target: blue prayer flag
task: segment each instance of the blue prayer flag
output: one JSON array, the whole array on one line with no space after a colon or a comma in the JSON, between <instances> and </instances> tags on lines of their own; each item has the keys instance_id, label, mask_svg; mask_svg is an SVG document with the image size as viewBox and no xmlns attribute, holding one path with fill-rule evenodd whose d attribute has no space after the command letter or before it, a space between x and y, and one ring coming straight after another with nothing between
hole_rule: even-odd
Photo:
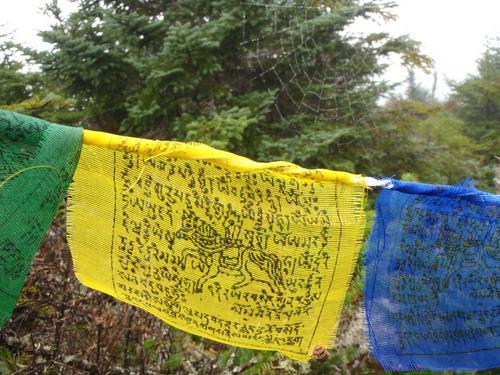
<instances>
[{"instance_id":1,"label":"blue prayer flag","mask_svg":"<svg viewBox=\"0 0 500 375\"><path fill-rule=\"evenodd\" d=\"M500 367L500 280L499 275L500 253L500 196L475 190L471 179L454 186L438 186L390 180L388 187L381 192L377 200L375 225L368 241L366 260L366 291L365 306L369 338L373 353L387 371L431 370L436 371L469 371Z\"/></svg>"}]
</instances>

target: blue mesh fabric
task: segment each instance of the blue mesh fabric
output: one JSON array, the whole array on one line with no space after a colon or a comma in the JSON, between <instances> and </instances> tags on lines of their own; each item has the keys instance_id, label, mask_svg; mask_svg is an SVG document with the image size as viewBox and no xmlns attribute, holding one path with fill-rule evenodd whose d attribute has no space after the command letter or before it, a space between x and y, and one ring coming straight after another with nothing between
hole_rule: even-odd
<instances>
[{"instance_id":1,"label":"blue mesh fabric","mask_svg":"<svg viewBox=\"0 0 500 375\"><path fill-rule=\"evenodd\" d=\"M469 179L456 186L437 186L391 180L391 188L381 191L376 203L376 221L368 242L366 261L366 292L365 305L369 338L373 353L387 371L429 370L438 371L469 371L500 367L500 280L499 275L500 253L500 196L478 191Z\"/></svg>"}]
</instances>

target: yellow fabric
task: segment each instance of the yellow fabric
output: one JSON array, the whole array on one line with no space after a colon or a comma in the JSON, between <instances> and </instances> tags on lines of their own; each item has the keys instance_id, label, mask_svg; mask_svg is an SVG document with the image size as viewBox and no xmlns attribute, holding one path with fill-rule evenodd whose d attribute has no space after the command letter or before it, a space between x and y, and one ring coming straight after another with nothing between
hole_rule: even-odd
<instances>
[{"instance_id":1,"label":"yellow fabric","mask_svg":"<svg viewBox=\"0 0 500 375\"><path fill-rule=\"evenodd\" d=\"M257 349L276 350L298 360L307 361L316 345L332 347L341 308L359 249L364 225L363 207L365 196L364 178L347 173L322 170L307 170L286 162L260 163L203 145L153 141L85 131L81 158L70 189L69 238L76 274L83 284L148 311L177 328L227 344Z\"/></svg>"}]
</instances>

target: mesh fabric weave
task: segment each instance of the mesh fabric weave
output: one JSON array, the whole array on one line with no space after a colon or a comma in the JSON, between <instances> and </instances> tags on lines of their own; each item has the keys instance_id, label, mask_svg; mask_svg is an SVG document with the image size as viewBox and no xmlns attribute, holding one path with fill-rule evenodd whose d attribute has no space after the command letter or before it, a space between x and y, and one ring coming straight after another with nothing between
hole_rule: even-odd
<instances>
[{"instance_id":1,"label":"mesh fabric weave","mask_svg":"<svg viewBox=\"0 0 500 375\"><path fill-rule=\"evenodd\" d=\"M370 343L375 355L387 371L424 370L443 371L447 370L468 371L500 367L500 300L499 296L500 234L500 196L476 190L470 181L452 187L403 182L392 180L392 190L383 190L376 201L376 221L368 243L366 262L366 288L365 305Z\"/></svg>"},{"instance_id":2,"label":"mesh fabric weave","mask_svg":"<svg viewBox=\"0 0 500 375\"><path fill-rule=\"evenodd\" d=\"M15 305L35 254L48 228L57 209L63 200L78 160L82 141L82 129L56 125L34 118L0 110L0 327L9 318Z\"/></svg>"},{"instance_id":3,"label":"mesh fabric weave","mask_svg":"<svg viewBox=\"0 0 500 375\"><path fill-rule=\"evenodd\" d=\"M85 131L82 155L70 189L69 242L77 275L83 284L146 310L180 329L228 344L257 349L276 350L299 360L307 360L315 345L331 346L346 291L357 255L364 224L363 207L365 191L361 177L346 173L321 170L307 170L286 162L260 163L202 145L151 141Z\"/></svg>"}]
</instances>

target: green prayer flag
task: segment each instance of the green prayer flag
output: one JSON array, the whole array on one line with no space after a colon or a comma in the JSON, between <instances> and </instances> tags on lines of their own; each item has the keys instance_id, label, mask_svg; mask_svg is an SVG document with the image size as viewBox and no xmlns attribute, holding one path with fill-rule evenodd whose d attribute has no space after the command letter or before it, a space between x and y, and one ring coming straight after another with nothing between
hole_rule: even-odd
<instances>
[{"instance_id":1,"label":"green prayer flag","mask_svg":"<svg viewBox=\"0 0 500 375\"><path fill-rule=\"evenodd\" d=\"M0 327L8 320L19 296L34 257L56 211L63 200L79 159L83 136L82 129L53 124L39 119L0 110Z\"/></svg>"}]
</instances>

